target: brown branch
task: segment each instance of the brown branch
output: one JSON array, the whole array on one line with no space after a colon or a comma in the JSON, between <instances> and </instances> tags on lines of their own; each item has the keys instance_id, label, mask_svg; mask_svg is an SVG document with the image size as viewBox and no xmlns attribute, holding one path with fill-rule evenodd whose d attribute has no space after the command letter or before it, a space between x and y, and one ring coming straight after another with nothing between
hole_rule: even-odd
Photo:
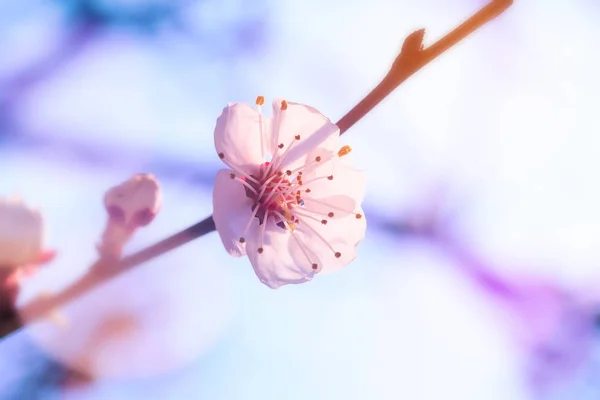
<instances>
[{"instance_id":1,"label":"brown branch","mask_svg":"<svg viewBox=\"0 0 600 400\"><path fill-rule=\"evenodd\" d=\"M337 122L341 135L345 132L376 106L403 82L434 59L476 30L503 12L512 4L512 0L493 0L470 18L427 49L423 49L424 29L413 32L405 40L401 50L390 71L377 87ZM211 216L200 222L149 247L115 262L100 260L92 266L86 275L58 294L50 298L34 300L20 309L20 313L29 321L35 320L42 317L54 309L71 301L108 280L152 259L177 248L216 229ZM10 316L0 321L0 339L24 326L16 309Z\"/></svg>"},{"instance_id":2,"label":"brown branch","mask_svg":"<svg viewBox=\"0 0 600 400\"><path fill-rule=\"evenodd\" d=\"M341 135L361 119L401 84L407 79L450 48L506 10L514 2L510 0L494 0L485 6L463 23L428 48L424 49L422 42L426 30L421 29L414 32L405 39L400 53L395 60L390 71L374 89L348 113L337 122Z\"/></svg>"}]
</instances>

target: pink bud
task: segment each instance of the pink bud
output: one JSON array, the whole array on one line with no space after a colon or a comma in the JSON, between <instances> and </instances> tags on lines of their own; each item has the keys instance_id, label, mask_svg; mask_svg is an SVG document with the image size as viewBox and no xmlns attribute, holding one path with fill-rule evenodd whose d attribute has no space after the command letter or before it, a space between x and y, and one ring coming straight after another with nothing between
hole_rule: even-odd
<instances>
[{"instance_id":1,"label":"pink bud","mask_svg":"<svg viewBox=\"0 0 600 400\"><path fill-rule=\"evenodd\" d=\"M119 257L125 244L131 239L137 228L149 225L160 210L162 201L160 186L156 178L150 174L137 174L128 180L108 190L105 195L104 202L108 215L108 222L102 237L102 241L98 246L100 253L104 256Z\"/></svg>"}]
</instances>

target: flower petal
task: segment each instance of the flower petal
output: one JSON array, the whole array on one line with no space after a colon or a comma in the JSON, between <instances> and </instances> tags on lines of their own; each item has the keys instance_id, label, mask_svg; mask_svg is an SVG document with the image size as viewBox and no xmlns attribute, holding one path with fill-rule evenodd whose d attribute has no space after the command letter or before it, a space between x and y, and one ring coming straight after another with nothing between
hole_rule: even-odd
<instances>
[{"instance_id":1,"label":"flower petal","mask_svg":"<svg viewBox=\"0 0 600 400\"><path fill-rule=\"evenodd\" d=\"M224 108L217 121L214 133L214 140L217 153L224 163L233 169L242 172L247 175L254 173L258 166L264 162L268 145L267 141L270 136L269 131L271 123L270 118L262 116L257 110L248 104L240 103L233 103Z\"/></svg>"},{"instance_id":2,"label":"flower petal","mask_svg":"<svg viewBox=\"0 0 600 400\"><path fill-rule=\"evenodd\" d=\"M315 254L305 245L293 237L293 233L288 230L279 227L270 219L266 224L262 244L261 241L260 226L256 226L247 243L247 253L256 274L260 281L271 288L276 289L285 284L297 284L306 282L312 279L316 271L312 267L312 263L320 264Z\"/></svg>"},{"instance_id":3,"label":"flower petal","mask_svg":"<svg viewBox=\"0 0 600 400\"><path fill-rule=\"evenodd\" d=\"M213 195L213 217L216 228L225 247L229 254L238 257L246 254L245 245L239 241L248 222L252 215L252 209L253 201L246 196L245 190L243 184L236 180L231 178L233 171L224 169L217 173ZM258 225L254 220L252 224Z\"/></svg>"},{"instance_id":4,"label":"flower petal","mask_svg":"<svg viewBox=\"0 0 600 400\"><path fill-rule=\"evenodd\" d=\"M274 100L273 105L273 111L271 133L271 149L279 158L279 162L274 159L281 167L292 169L298 166L313 149L320 147L335 149L339 135L339 128L326 117L314 108L303 104Z\"/></svg>"},{"instance_id":5,"label":"flower petal","mask_svg":"<svg viewBox=\"0 0 600 400\"><path fill-rule=\"evenodd\" d=\"M321 264L318 269L324 273L330 273L338 270L349 264L356 257L356 245L364 238L366 230L366 221L362 209L358 208L357 214L348 214L340 218L324 218L317 216L313 218L295 214L300 220L296 227L296 232L299 236L314 253L318 254ZM355 217L359 214L360 218Z\"/></svg>"},{"instance_id":6,"label":"flower petal","mask_svg":"<svg viewBox=\"0 0 600 400\"><path fill-rule=\"evenodd\" d=\"M306 187L311 190L306 197L321 198L337 195L351 197L358 206L363 202L366 189L366 175L363 171L355 170L348 161L340 159L337 155L330 160L325 162L317 168L302 176Z\"/></svg>"}]
</instances>

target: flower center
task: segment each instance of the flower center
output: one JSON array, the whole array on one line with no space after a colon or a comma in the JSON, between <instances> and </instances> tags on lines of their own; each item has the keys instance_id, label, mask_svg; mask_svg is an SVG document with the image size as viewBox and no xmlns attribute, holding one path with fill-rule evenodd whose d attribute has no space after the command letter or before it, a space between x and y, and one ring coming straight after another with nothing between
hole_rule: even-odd
<instances>
[{"instance_id":1,"label":"flower center","mask_svg":"<svg viewBox=\"0 0 600 400\"><path fill-rule=\"evenodd\" d=\"M293 208L304 204L300 194L300 190L294 190L302 185L302 172L297 172L292 178L292 171L281 172L272 170L269 162L266 162L259 167L259 175L250 175L254 179L248 181L248 186L245 186L246 196L254 201L251 209L261 225L265 223L265 218L269 216L273 218L279 215L283 216L292 229L297 221L291 212ZM281 221L276 224L285 230L285 223Z\"/></svg>"}]
</instances>

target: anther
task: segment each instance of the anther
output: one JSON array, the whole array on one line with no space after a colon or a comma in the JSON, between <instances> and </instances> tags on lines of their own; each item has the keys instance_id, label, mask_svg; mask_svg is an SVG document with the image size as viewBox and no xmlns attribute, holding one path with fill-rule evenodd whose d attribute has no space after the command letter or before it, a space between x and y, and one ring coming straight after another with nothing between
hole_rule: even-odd
<instances>
[{"instance_id":1,"label":"anther","mask_svg":"<svg viewBox=\"0 0 600 400\"><path fill-rule=\"evenodd\" d=\"M222 159L226 156L223 154L225 153L221 152L219 153L218 154L219 158Z\"/></svg>"},{"instance_id":2,"label":"anther","mask_svg":"<svg viewBox=\"0 0 600 400\"><path fill-rule=\"evenodd\" d=\"M337 252L334 254L336 258L340 258L341 257L341 253L339 252Z\"/></svg>"},{"instance_id":3,"label":"anther","mask_svg":"<svg viewBox=\"0 0 600 400\"><path fill-rule=\"evenodd\" d=\"M240 237L239 240L240 243L245 243L245 238L244 237Z\"/></svg>"},{"instance_id":4,"label":"anther","mask_svg":"<svg viewBox=\"0 0 600 400\"><path fill-rule=\"evenodd\" d=\"M263 253L263 248L261 247L260 246L257 250L258 253L261 254Z\"/></svg>"},{"instance_id":5,"label":"anther","mask_svg":"<svg viewBox=\"0 0 600 400\"><path fill-rule=\"evenodd\" d=\"M234 173L230 173L230 177L231 179L235 179L235 174Z\"/></svg>"},{"instance_id":6,"label":"anther","mask_svg":"<svg viewBox=\"0 0 600 400\"><path fill-rule=\"evenodd\" d=\"M362 218L362 214L358 213L355 215L356 220L357 219L361 219Z\"/></svg>"},{"instance_id":7,"label":"anther","mask_svg":"<svg viewBox=\"0 0 600 400\"><path fill-rule=\"evenodd\" d=\"M326 225L328 221L324 219L320 221L322 222L321 223L324 225Z\"/></svg>"},{"instance_id":8,"label":"anther","mask_svg":"<svg viewBox=\"0 0 600 400\"><path fill-rule=\"evenodd\" d=\"M282 100L281 105L281 110L283 111L287 110L288 106L288 104L286 100Z\"/></svg>"},{"instance_id":9,"label":"anther","mask_svg":"<svg viewBox=\"0 0 600 400\"><path fill-rule=\"evenodd\" d=\"M298 174L300 176L304 173L301 171L299 171Z\"/></svg>"},{"instance_id":10,"label":"anther","mask_svg":"<svg viewBox=\"0 0 600 400\"><path fill-rule=\"evenodd\" d=\"M333 175L331 175L326 178L329 180L333 180L334 176L333 178Z\"/></svg>"},{"instance_id":11,"label":"anther","mask_svg":"<svg viewBox=\"0 0 600 400\"><path fill-rule=\"evenodd\" d=\"M338 152L338 156L341 157L342 157L348 154L352 151L351 147L346 145L346 146L341 147L339 151Z\"/></svg>"},{"instance_id":12,"label":"anther","mask_svg":"<svg viewBox=\"0 0 600 400\"><path fill-rule=\"evenodd\" d=\"M312 265L312 269L315 270L319 269L318 268L318 264L314 263Z\"/></svg>"},{"instance_id":13,"label":"anther","mask_svg":"<svg viewBox=\"0 0 600 400\"><path fill-rule=\"evenodd\" d=\"M278 177L282 176L284 174L280 171L278 171L277 174Z\"/></svg>"},{"instance_id":14,"label":"anther","mask_svg":"<svg viewBox=\"0 0 600 400\"><path fill-rule=\"evenodd\" d=\"M334 213L333 212L329 212L328 215L329 218L333 218L334 217Z\"/></svg>"},{"instance_id":15,"label":"anther","mask_svg":"<svg viewBox=\"0 0 600 400\"><path fill-rule=\"evenodd\" d=\"M257 106L261 106L264 105L265 100L263 96L257 96L256 100L256 104Z\"/></svg>"},{"instance_id":16,"label":"anther","mask_svg":"<svg viewBox=\"0 0 600 400\"><path fill-rule=\"evenodd\" d=\"M292 171L291 170L287 170L286 173L289 177L292 173Z\"/></svg>"},{"instance_id":17,"label":"anther","mask_svg":"<svg viewBox=\"0 0 600 400\"><path fill-rule=\"evenodd\" d=\"M305 191L306 193L310 193L311 191L310 187L309 189L308 187Z\"/></svg>"},{"instance_id":18,"label":"anther","mask_svg":"<svg viewBox=\"0 0 600 400\"><path fill-rule=\"evenodd\" d=\"M301 136L299 135L295 135L295 140L300 140Z\"/></svg>"},{"instance_id":19,"label":"anther","mask_svg":"<svg viewBox=\"0 0 600 400\"><path fill-rule=\"evenodd\" d=\"M282 149L284 146L283 142L282 144L281 142L278 146L279 149Z\"/></svg>"},{"instance_id":20,"label":"anther","mask_svg":"<svg viewBox=\"0 0 600 400\"><path fill-rule=\"evenodd\" d=\"M315 159L316 162L320 162L321 160L321 156L317 156Z\"/></svg>"}]
</instances>

